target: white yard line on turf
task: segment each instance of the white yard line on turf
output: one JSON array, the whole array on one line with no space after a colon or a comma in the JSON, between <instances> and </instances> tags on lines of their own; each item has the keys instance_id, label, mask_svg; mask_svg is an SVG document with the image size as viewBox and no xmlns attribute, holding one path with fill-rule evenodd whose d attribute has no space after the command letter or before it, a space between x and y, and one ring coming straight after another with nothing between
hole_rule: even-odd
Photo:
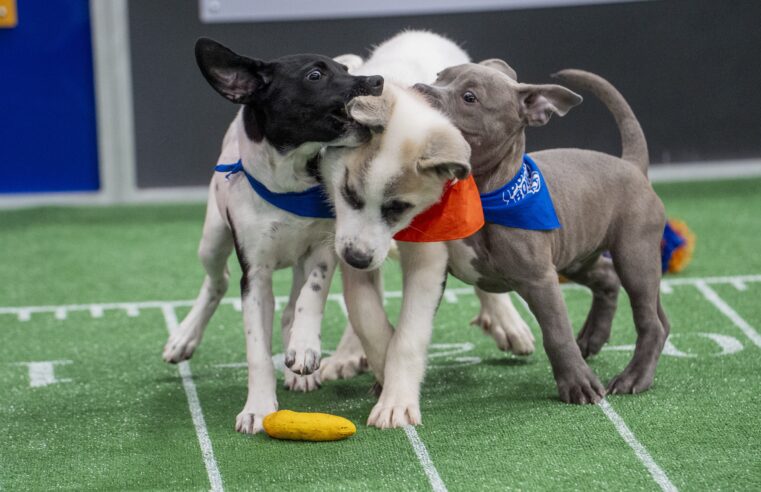
<instances>
[{"instance_id":1,"label":"white yard line on turf","mask_svg":"<svg viewBox=\"0 0 761 492\"><path fill-rule=\"evenodd\" d=\"M654 480L664 492L675 492L678 490L670 480L664 471L654 460L647 450L637 439L623 420L610 405L606 399L602 399L598 404L607 417L613 424L620 435L624 440L632 449L638 458L648 470Z\"/></svg>"},{"instance_id":2,"label":"white yard line on turf","mask_svg":"<svg viewBox=\"0 0 761 492\"><path fill-rule=\"evenodd\" d=\"M178 364L178 368L187 398L190 411L198 439L211 488L210 490L216 492L224 491L222 479L213 451L212 445L192 375L191 369L188 361L184 361ZM170 333L176 329L178 324L175 308L171 305L164 305L161 308L166 324L167 329Z\"/></svg>"},{"instance_id":3,"label":"white yard line on turf","mask_svg":"<svg viewBox=\"0 0 761 492\"><path fill-rule=\"evenodd\" d=\"M130 316L138 316L140 309L156 308L161 309L167 305L174 307L191 307L195 300L180 300L178 301L155 301L98 303L58 305L24 306L0 307L0 314L12 314L17 316L20 321L30 321L32 314L53 312L57 317L64 317L68 312L77 311L88 311L92 313L94 308L100 313L106 310L119 310L124 311ZM737 276L708 277L700 278L680 278L666 279L661 282L663 286L672 287L689 285L696 286L704 284L730 284L735 286L744 284L761 282L761 275L741 275ZM470 287L446 288L446 295L449 300L455 299L459 295L472 295L474 290ZM231 305L239 311L240 298L225 298L220 302ZM383 293L386 299L401 298L402 291L387 291ZM328 299L334 302L340 302L344 297L339 293L331 293ZM586 290L586 288L575 284L562 284L562 289L579 289ZM280 305L286 304L289 296L277 296L275 301Z\"/></svg>"},{"instance_id":4,"label":"white yard line on turf","mask_svg":"<svg viewBox=\"0 0 761 492\"><path fill-rule=\"evenodd\" d=\"M749 324L733 309L704 281L699 281L694 284L704 297L735 324L751 341L759 347L761 347L761 335Z\"/></svg>"},{"instance_id":5,"label":"white yard line on turf","mask_svg":"<svg viewBox=\"0 0 761 492\"><path fill-rule=\"evenodd\" d=\"M414 426L408 425L403 427L405 433L413 448L434 492L446 492L447 489L430 457L427 448L420 438Z\"/></svg>"}]
</instances>

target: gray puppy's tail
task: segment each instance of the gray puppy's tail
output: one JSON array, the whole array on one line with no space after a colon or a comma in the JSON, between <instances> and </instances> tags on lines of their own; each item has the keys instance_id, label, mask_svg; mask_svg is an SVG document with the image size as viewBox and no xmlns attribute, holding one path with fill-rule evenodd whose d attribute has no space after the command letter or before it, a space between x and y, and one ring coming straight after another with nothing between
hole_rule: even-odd
<instances>
[{"instance_id":1,"label":"gray puppy's tail","mask_svg":"<svg viewBox=\"0 0 761 492\"><path fill-rule=\"evenodd\" d=\"M575 88L589 91L602 101L614 117L620 131L622 147L622 159L633 163L647 176L649 161L647 143L642 129L631 108L619 91L608 81L597 75L586 71L575 69L566 69L553 74L552 78L557 78Z\"/></svg>"}]
</instances>

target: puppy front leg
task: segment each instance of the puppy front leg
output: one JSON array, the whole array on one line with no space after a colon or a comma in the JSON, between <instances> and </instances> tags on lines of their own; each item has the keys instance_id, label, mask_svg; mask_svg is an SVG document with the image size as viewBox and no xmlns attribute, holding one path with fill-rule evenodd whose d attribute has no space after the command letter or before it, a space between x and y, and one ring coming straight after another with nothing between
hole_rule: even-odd
<instances>
[{"instance_id":1,"label":"puppy front leg","mask_svg":"<svg viewBox=\"0 0 761 492\"><path fill-rule=\"evenodd\" d=\"M344 295L350 324L360 341L367 358L367 363L372 370L378 382L382 385L384 381L384 371L387 348L394 332L392 327L387 318L383 305L382 270L368 271L358 271L342 263L341 268Z\"/></svg>"},{"instance_id":2,"label":"puppy front leg","mask_svg":"<svg viewBox=\"0 0 761 492\"><path fill-rule=\"evenodd\" d=\"M305 281L297 298L293 324L288 345L285 351L285 365L296 374L303 375L311 375L319 369L321 353L321 324L332 278L337 260L331 245L317 249L304 260L304 275ZM316 376L315 384L320 385L319 376Z\"/></svg>"},{"instance_id":3,"label":"puppy front leg","mask_svg":"<svg viewBox=\"0 0 761 492\"><path fill-rule=\"evenodd\" d=\"M243 273L241 284L242 305L248 367L248 394L245 406L236 419L236 430L242 433L253 434L262 430L262 420L268 414L277 410L276 387L276 380L271 353L271 345L274 304L274 297L272 287L272 269L253 266Z\"/></svg>"},{"instance_id":4,"label":"puppy front leg","mask_svg":"<svg viewBox=\"0 0 761 492\"><path fill-rule=\"evenodd\" d=\"M574 339L572 328L556 273L553 269L541 276L521 284L519 293L528 303L542 330L544 348L551 363L560 398L563 402L581 404L596 403L605 396L605 390L594 373L584 360L580 350Z\"/></svg>"},{"instance_id":5,"label":"puppy front leg","mask_svg":"<svg viewBox=\"0 0 761 492\"><path fill-rule=\"evenodd\" d=\"M292 269L292 283L288 303L284 309L281 317L282 335L282 345L285 349L289 346L296 308L296 304L305 282L304 261L300 260ZM287 390L307 392L319 388L319 372L304 376L294 373L290 368L284 367L284 384Z\"/></svg>"},{"instance_id":6,"label":"puppy front leg","mask_svg":"<svg viewBox=\"0 0 761 492\"><path fill-rule=\"evenodd\" d=\"M419 394L425 371L428 347L432 334L434 317L442 295L446 280L447 251L444 243L399 243L399 247L403 276L403 299L398 327L390 342L386 356L383 391L368 420L368 424L381 428L397 427L420 424L422 420L419 405Z\"/></svg>"}]
</instances>

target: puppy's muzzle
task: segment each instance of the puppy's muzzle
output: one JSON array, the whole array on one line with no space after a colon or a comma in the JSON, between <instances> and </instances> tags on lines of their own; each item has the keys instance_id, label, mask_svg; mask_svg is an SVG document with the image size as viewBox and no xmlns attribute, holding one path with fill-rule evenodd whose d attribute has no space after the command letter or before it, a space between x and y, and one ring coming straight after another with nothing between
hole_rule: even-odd
<instances>
[{"instance_id":1,"label":"puppy's muzzle","mask_svg":"<svg viewBox=\"0 0 761 492\"><path fill-rule=\"evenodd\" d=\"M352 97L369 95L370 96L380 96L382 93L384 85L384 80L382 76L369 76L365 77L357 77L360 79L354 89Z\"/></svg>"}]
</instances>

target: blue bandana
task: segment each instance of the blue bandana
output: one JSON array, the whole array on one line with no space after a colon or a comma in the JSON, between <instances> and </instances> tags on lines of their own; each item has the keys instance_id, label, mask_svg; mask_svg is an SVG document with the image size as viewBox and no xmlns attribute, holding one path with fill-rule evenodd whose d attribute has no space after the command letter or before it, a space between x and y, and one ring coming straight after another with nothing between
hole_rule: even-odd
<instances>
[{"instance_id":1,"label":"blue bandana","mask_svg":"<svg viewBox=\"0 0 761 492\"><path fill-rule=\"evenodd\" d=\"M486 222L514 228L533 230L553 230L561 227L558 219L545 181L537 165L528 155L524 155L521 169L509 182L500 188L491 192L480 195Z\"/></svg>"},{"instance_id":2,"label":"blue bandana","mask_svg":"<svg viewBox=\"0 0 761 492\"><path fill-rule=\"evenodd\" d=\"M332 207L322 186L318 185L301 192L276 193L267 189L265 185L258 181L243 168L242 161L238 160L235 164L221 164L214 167L215 171L228 173L228 176L242 171L257 194L266 201L276 207L301 217L314 218L335 218Z\"/></svg>"}]
</instances>

